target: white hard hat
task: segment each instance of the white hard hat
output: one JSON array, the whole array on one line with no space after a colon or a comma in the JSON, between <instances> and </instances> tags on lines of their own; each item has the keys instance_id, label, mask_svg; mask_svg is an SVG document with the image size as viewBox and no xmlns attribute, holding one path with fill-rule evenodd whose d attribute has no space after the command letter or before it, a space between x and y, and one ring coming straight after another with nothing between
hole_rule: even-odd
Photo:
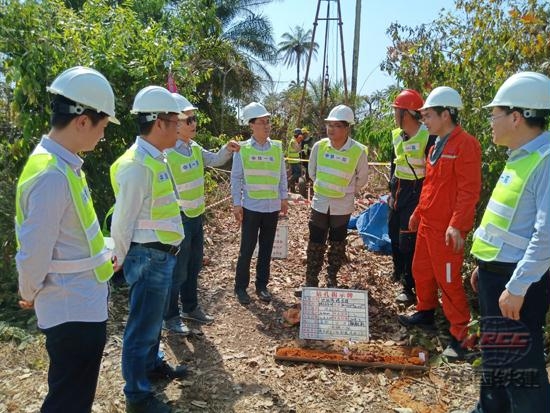
<instances>
[{"instance_id":1,"label":"white hard hat","mask_svg":"<svg viewBox=\"0 0 550 413\"><path fill-rule=\"evenodd\" d=\"M252 119L262 117L269 116L271 115L262 104L256 102L252 102L243 108L243 113L242 117L244 122L247 123Z\"/></svg>"},{"instance_id":2,"label":"white hard hat","mask_svg":"<svg viewBox=\"0 0 550 413\"><path fill-rule=\"evenodd\" d=\"M355 124L354 114L352 109L345 105L338 105L331 110L328 116L324 121L344 121L351 125Z\"/></svg>"},{"instance_id":3,"label":"white hard hat","mask_svg":"<svg viewBox=\"0 0 550 413\"><path fill-rule=\"evenodd\" d=\"M491 103L484 107L493 107L497 106L522 108L523 109L550 109L550 78L541 73L531 72L520 72L509 77L500 87Z\"/></svg>"},{"instance_id":4,"label":"white hard hat","mask_svg":"<svg viewBox=\"0 0 550 413\"><path fill-rule=\"evenodd\" d=\"M148 122L157 119L157 113L180 113L180 106L170 91L160 86L147 86L138 92L134 100L131 112L132 114L144 113L151 114L150 116L146 116L145 119Z\"/></svg>"},{"instance_id":5,"label":"white hard hat","mask_svg":"<svg viewBox=\"0 0 550 413\"><path fill-rule=\"evenodd\" d=\"M435 107L441 107L461 109L463 108L463 104L460 96L458 92L454 89L450 87L446 86L440 86L432 90L428 96L424 104L420 109L425 109Z\"/></svg>"},{"instance_id":6,"label":"white hard hat","mask_svg":"<svg viewBox=\"0 0 550 413\"><path fill-rule=\"evenodd\" d=\"M104 76L96 70L87 67L77 66L66 70L56 77L50 86L46 88L49 93L63 96L83 106L71 108L71 113L79 113L79 109L82 110L87 108L102 112L108 115L110 121L116 124L120 124L115 115L115 105L114 94L110 84Z\"/></svg>"},{"instance_id":7,"label":"white hard hat","mask_svg":"<svg viewBox=\"0 0 550 413\"><path fill-rule=\"evenodd\" d=\"M178 93L176 93L172 92L172 95L176 100L180 108L180 112L183 112L191 110L197 110L198 108L194 106L183 96Z\"/></svg>"}]
</instances>

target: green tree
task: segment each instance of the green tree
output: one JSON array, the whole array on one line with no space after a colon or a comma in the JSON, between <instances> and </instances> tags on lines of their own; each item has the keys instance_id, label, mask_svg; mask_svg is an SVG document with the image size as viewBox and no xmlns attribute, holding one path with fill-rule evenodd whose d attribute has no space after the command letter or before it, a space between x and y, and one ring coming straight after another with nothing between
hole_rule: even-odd
<instances>
[{"instance_id":1,"label":"green tree","mask_svg":"<svg viewBox=\"0 0 550 413\"><path fill-rule=\"evenodd\" d=\"M431 24L412 28L393 23L388 30L393 43L382 66L389 73L395 76L408 87L415 88L427 94L434 86L447 85L460 91L464 104L460 120L465 129L477 136L483 146L483 191L479 209L483 210L505 161L505 151L492 145L489 123L485 120L487 111L481 108L490 101L503 81L513 73L523 70L531 70L549 73L548 60L550 53L550 5L547 1L527 0L456 0L454 11L443 14Z\"/></svg>"},{"instance_id":2,"label":"green tree","mask_svg":"<svg viewBox=\"0 0 550 413\"><path fill-rule=\"evenodd\" d=\"M109 166L133 141L137 132L135 117L129 114L133 99L138 90L147 85L154 84L163 85L166 81L166 60L172 60L174 73L178 78L187 80L182 84L182 93L186 94L195 88L197 84L209 75L204 72L195 73L189 63L192 55L190 51L215 50L209 40L195 34L198 24L213 28L218 21L210 9L202 9L194 2L189 0L186 9L175 14L167 13L159 22L151 19L144 21L134 9L140 3L129 0L120 6L106 0L88 0L79 7L68 7L61 0L25 1L11 0L0 3L0 82L3 93L0 99L9 116L0 118L0 172L3 178L0 188L0 242L3 252L3 259L0 263L0 284L2 291L9 291L12 305L16 298L16 278L13 267L13 257L15 250L13 223L15 182L31 149L36 145L42 133L47 133L50 113L50 97L45 88L56 76L68 67L82 65L93 67L105 74L115 90L117 117L121 120L122 126L109 126L102 141L93 153L86 154L85 170L100 220L114 200L109 181ZM179 19L177 26L168 24L171 19ZM194 43L190 47L188 39L193 39Z\"/></svg>"},{"instance_id":3,"label":"green tree","mask_svg":"<svg viewBox=\"0 0 550 413\"><path fill-rule=\"evenodd\" d=\"M312 54L312 57L316 57L319 45L315 42L312 45L312 29L305 31L302 25L291 28L291 32L285 32L282 36L282 40L278 45L278 54L283 56L283 62L288 66L296 65L297 73L296 84L300 85L300 67L302 63L306 65L310 54Z\"/></svg>"}]
</instances>

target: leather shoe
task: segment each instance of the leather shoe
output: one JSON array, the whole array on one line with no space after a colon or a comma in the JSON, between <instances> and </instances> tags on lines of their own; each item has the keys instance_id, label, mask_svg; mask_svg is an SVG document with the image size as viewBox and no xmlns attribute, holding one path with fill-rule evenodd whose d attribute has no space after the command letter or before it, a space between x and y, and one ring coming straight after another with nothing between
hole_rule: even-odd
<instances>
[{"instance_id":1,"label":"leather shoe","mask_svg":"<svg viewBox=\"0 0 550 413\"><path fill-rule=\"evenodd\" d=\"M132 402L126 401L126 413L149 413L153 412L158 413L172 413L173 411L171 407L164 402L157 399L152 395L141 401L137 402Z\"/></svg>"},{"instance_id":2,"label":"leather shoe","mask_svg":"<svg viewBox=\"0 0 550 413\"><path fill-rule=\"evenodd\" d=\"M151 381L167 379L170 380L185 378L188 374L188 366L184 365L173 367L164 360L151 371L147 375Z\"/></svg>"},{"instance_id":3,"label":"leather shoe","mask_svg":"<svg viewBox=\"0 0 550 413\"><path fill-rule=\"evenodd\" d=\"M246 305L250 304L251 300L250 297L246 291L247 290L241 289L236 289L234 293L236 297L240 304L245 305Z\"/></svg>"},{"instance_id":4,"label":"leather shoe","mask_svg":"<svg viewBox=\"0 0 550 413\"><path fill-rule=\"evenodd\" d=\"M263 289L257 289L256 292L257 295L260 300L266 302L270 302L272 298L271 294L269 292L266 288L261 288Z\"/></svg>"},{"instance_id":5,"label":"leather shoe","mask_svg":"<svg viewBox=\"0 0 550 413\"><path fill-rule=\"evenodd\" d=\"M418 311L411 316L399 315L398 320L400 324L406 327L415 327L415 326L427 328L435 328L434 317L434 310L425 310L423 311Z\"/></svg>"}]
</instances>

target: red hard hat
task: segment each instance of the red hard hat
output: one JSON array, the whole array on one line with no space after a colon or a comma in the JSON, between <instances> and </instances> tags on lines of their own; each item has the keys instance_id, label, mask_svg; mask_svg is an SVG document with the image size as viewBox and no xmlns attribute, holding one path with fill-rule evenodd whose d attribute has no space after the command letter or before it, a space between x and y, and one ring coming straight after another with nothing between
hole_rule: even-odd
<instances>
[{"instance_id":1,"label":"red hard hat","mask_svg":"<svg viewBox=\"0 0 550 413\"><path fill-rule=\"evenodd\" d=\"M419 92L415 90L409 89L405 89L399 93L393 102L392 107L401 109L417 111L423 106L424 102Z\"/></svg>"}]
</instances>

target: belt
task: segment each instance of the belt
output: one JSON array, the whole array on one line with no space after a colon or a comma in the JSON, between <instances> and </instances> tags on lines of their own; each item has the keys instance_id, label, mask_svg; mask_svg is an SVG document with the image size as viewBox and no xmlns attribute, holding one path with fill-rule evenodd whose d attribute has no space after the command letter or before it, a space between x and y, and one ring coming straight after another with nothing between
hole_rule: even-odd
<instances>
[{"instance_id":1,"label":"belt","mask_svg":"<svg viewBox=\"0 0 550 413\"><path fill-rule=\"evenodd\" d=\"M507 275L511 275L516 267L517 263L502 262L494 261L487 261L477 260L478 267L483 270L494 273L498 274Z\"/></svg>"},{"instance_id":2,"label":"belt","mask_svg":"<svg viewBox=\"0 0 550 413\"><path fill-rule=\"evenodd\" d=\"M179 245L177 246L166 244L159 242L155 242L141 243L131 242L131 246L136 245L142 246L142 247L154 249L165 252L172 255L176 255L179 253L180 247Z\"/></svg>"}]
</instances>

